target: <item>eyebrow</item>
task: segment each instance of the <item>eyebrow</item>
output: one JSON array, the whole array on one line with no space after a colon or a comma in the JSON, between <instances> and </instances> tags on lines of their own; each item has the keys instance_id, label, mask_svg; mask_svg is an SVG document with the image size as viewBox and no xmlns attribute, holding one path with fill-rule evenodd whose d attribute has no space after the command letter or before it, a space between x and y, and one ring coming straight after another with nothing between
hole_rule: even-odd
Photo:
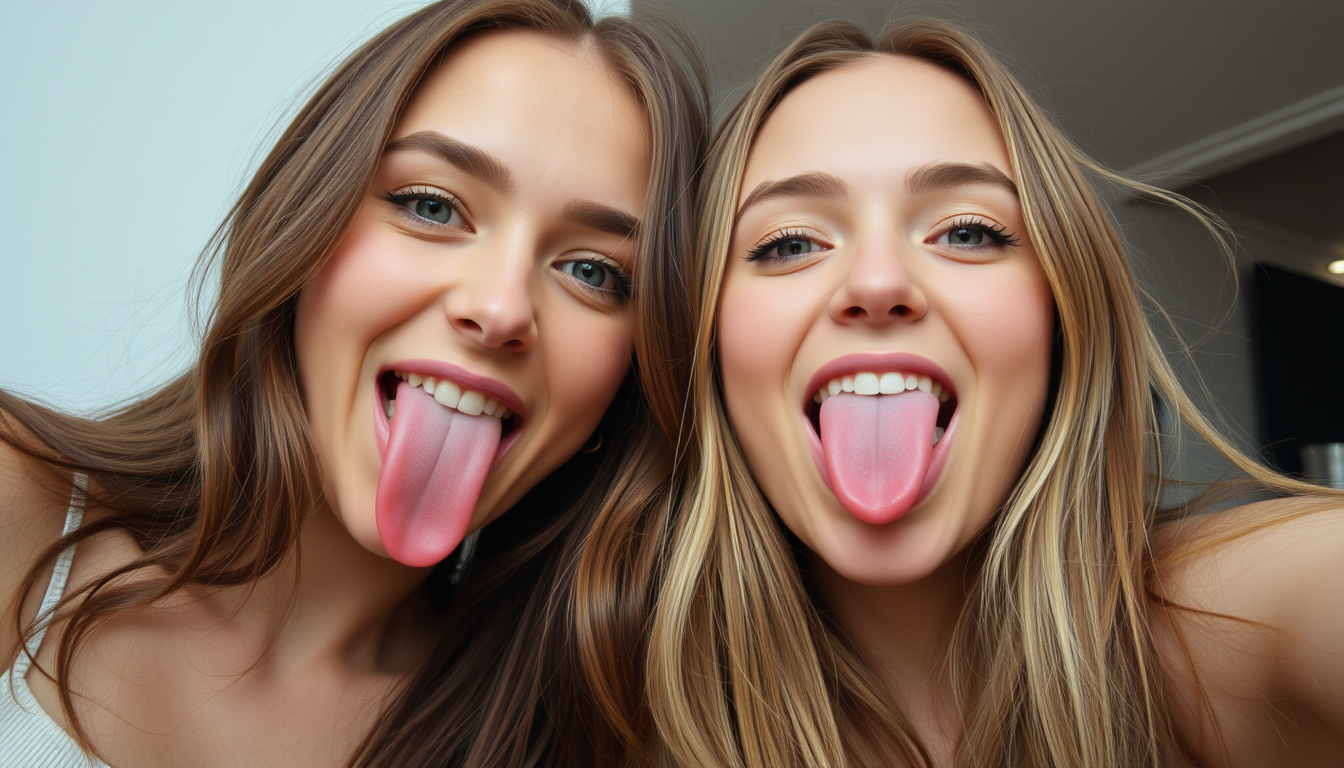
<instances>
[{"instance_id":1,"label":"eyebrow","mask_svg":"<svg viewBox=\"0 0 1344 768\"><path fill-rule=\"evenodd\" d=\"M561 212L561 217L573 223L600 231L625 237L632 237L637 235L639 228L639 219L619 209L592 201L576 200L566 203Z\"/></svg>"},{"instance_id":2,"label":"eyebrow","mask_svg":"<svg viewBox=\"0 0 1344 768\"><path fill-rule=\"evenodd\" d=\"M434 154L506 195L513 190L512 174L502 162L485 151L434 131L421 131L396 140L385 147L384 154L404 150L419 150Z\"/></svg>"},{"instance_id":3,"label":"eyebrow","mask_svg":"<svg viewBox=\"0 0 1344 768\"><path fill-rule=\"evenodd\" d=\"M829 173L813 171L776 181L765 181L759 184L746 198L738 210L738 217L750 206L773 199L813 197L827 199L845 199L847 195L847 186L841 179Z\"/></svg>"},{"instance_id":4,"label":"eyebrow","mask_svg":"<svg viewBox=\"0 0 1344 768\"><path fill-rule=\"evenodd\" d=\"M1011 179L989 163L974 164L962 163L932 163L912 170L907 174L906 181L907 192L912 196L935 190L968 185L987 185L998 186L1018 196L1017 186Z\"/></svg>"}]
</instances>

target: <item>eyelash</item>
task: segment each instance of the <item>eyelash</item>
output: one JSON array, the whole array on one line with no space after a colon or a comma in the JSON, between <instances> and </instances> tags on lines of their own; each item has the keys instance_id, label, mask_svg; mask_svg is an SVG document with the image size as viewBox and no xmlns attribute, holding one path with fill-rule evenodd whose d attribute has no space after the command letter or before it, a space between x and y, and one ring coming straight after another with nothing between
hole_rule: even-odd
<instances>
[{"instance_id":1,"label":"eyelash","mask_svg":"<svg viewBox=\"0 0 1344 768\"><path fill-rule=\"evenodd\" d=\"M1015 233L1009 232L1006 227L992 223L978 216L968 216L958 219L938 231L928 242L934 241L945 234L958 229L970 229L983 233L991 242L973 246L952 246L961 251L980 250L985 248L1014 247L1020 246L1020 240ZM807 231L802 229L786 229L771 235L751 248L744 259L749 262L756 262L768 259L779 261L779 257L768 257L767 254L784 242L791 240L802 240L816 244ZM808 254L802 254L793 258L800 258Z\"/></svg>"},{"instance_id":2,"label":"eyelash","mask_svg":"<svg viewBox=\"0 0 1344 768\"><path fill-rule=\"evenodd\" d=\"M614 261L603 258L582 258L559 263L561 264L570 263L590 262L601 266L611 273L617 284L617 288L613 290L604 290L587 284L575 278L573 282L583 289L603 299L617 298L622 301L630 300L633 292L633 283L632 279L619 264Z\"/></svg>"},{"instance_id":3,"label":"eyelash","mask_svg":"<svg viewBox=\"0 0 1344 768\"><path fill-rule=\"evenodd\" d=\"M811 238L805 229L786 229L767 236L767 238L751 248L744 259L749 262L756 262L766 259L768 253L782 243L791 240L802 240L816 244L815 240Z\"/></svg>"},{"instance_id":4,"label":"eyelash","mask_svg":"<svg viewBox=\"0 0 1344 768\"><path fill-rule=\"evenodd\" d=\"M383 199L394 205L409 219L418 224L434 228L444 228L459 229L449 225L428 220L405 207L405 203L419 199L431 199L439 201L451 207L465 222L467 218L465 206L457 197L436 188L419 185L389 191L383 194ZM468 226L467 231L471 231Z\"/></svg>"},{"instance_id":5,"label":"eyelash","mask_svg":"<svg viewBox=\"0 0 1344 768\"><path fill-rule=\"evenodd\" d=\"M955 221L941 229L937 233L931 240L936 240L943 235L958 229L973 229L981 232L994 242L991 244L983 244L976 246L960 246L957 250L976 250L988 247L1015 247L1020 245L1020 241L1016 234L1008 232L1006 227L989 222L977 216L966 216Z\"/></svg>"},{"instance_id":6,"label":"eyelash","mask_svg":"<svg viewBox=\"0 0 1344 768\"><path fill-rule=\"evenodd\" d=\"M431 187L417 185L383 193L383 199L394 205L409 219L421 225L436 228L456 228L445 224L428 220L405 207L405 203L419 199L432 199L440 201L449 206L466 221L465 207L459 199L454 196ZM614 295L623 301L629 299L632 293L632 280L619 264L607 259L592 258L572 260L576 262L588 261L599 265L610 272L617 283L617 287L615 291L599 289L578 280L573 280L579 287L605 299L609 299Z\"/></svg>"}]
</instances>

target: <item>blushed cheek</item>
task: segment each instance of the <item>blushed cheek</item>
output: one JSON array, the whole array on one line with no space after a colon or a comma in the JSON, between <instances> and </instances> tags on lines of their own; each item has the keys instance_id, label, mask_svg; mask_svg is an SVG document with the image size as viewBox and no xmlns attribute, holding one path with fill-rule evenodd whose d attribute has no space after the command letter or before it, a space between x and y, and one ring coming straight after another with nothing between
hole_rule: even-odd
<instances>
[{"instance_id":1,"label":"blushed cheek","mask_svg":"<svg viewBox=\"0 0 1344 768\"><path fill-rule=\"evenodd\" d=\"M417 302L408 299L416 294L415 266L410 259L400 258L388 234L371 225L351 231L301 294L296 319L296 343L306 344L305 339L314 339L321 347L337 343L349 349L366 346L372 339L392 325L414 314Z\"/></svg>"},{"instance_id":2,"label":"blushed cheek","mask_svg":"<svg viewBox=\"0 0 1344 768\"><path fill-rule=\"evenodd\" d=\"M295 351L302 396L319 452L332 461L338 457L329 455L349 424L372 418L363 410L355 410L356 392L370 346L378 336L415 311L414 293L408 294L413 272L396 254L388 234L375 226L353 227L335 251L300 294L295 319Z\"/></svg>"},{"instance_id":3,"label":"blushed cheek","mask_svg":"<svg viewBox=\"0 0 1344 768\"><path fill-rule=\"evenodd\" d=\"M755 478L767 495L787 492L790 448L803 450L806 446L789 446L791 406L787 398L788 384L797 352L810 324L807 297L793 294L805 285L791 276L734 280L730 274L722 290L716 329L718 363L722 377L725 405L732 430L742 448Z\"/></svg>"},{"instance_id":4,"label":"blushed cheek","mask_svg":"<svg viewBox=\"0 0 1344 768\"><path fill-rule=\"evenodd\" d=\"M789 315L781 300L785 294L770 290L770 280L730 280L726 281L721 295L716 332L719 362L726 394L731 403L740 400L760 403L760 397L748 397L748 393L757 395L780 390L788 374L796 343L790 343Z\"/></svg>"},{"instance_id":5,"label":"blushed cheek","mask_svg":"<svg viewBox=\"0 0 1344 768\"><path fill-rule=\"evenodd\" d=\"M598 423L613 399L629 367L631 356L632 334L628 314L585 321L577 318L557 323L556 331L542 342L550 347L546 351L549 399L566 426L564 433L581 443Z\"/></svg>"},{"instance_id":6,"label":"blushed cheek","mask_svg":"<svg viewBox=\"0 0 1344 768\"><path fill-rule=\"evenodd\" d=\"M1033 270L970 287L961 298L966 301L962 318L967 322L957 331L976 370L978 408L982 422L986 465L1004 467L1003 485L1010 486L1024 465L1043 417L1048 392L1054 330L1054 301L1043 273ZM1007 492L1006 487L994 491L996 505Z\"/></svg>"},{"instance_id":7,"label":"blushed cheek","mask_svg":"<svg viewBox=\"0 0 1344 768\"><path fill-rule=\"evenodd\" d=\"M956 332L976 370L976 376L994 389L1021 393L1040 388L1042 399L1049 369L1053 329L1054 302L1048 284L1038 267L1015 275L1002 275L982 281L961 283L949 301L955 303Z\"/></svg>"}]
</instances>

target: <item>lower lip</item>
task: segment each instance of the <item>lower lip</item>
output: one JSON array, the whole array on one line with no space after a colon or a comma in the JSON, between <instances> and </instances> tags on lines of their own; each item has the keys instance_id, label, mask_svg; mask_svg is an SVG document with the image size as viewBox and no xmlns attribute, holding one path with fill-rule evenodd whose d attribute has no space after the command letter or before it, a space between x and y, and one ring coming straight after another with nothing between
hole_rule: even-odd
<instances>
[{"instance_id":1,"label":"lower lip","mask_svg":"<svg viewBox=\"0 0 1344 768\"><path fill-rule=\"evenodd\" d=\"M381 383L375 382L373 402L375 411L375 421L374 426L375 436L380 458L384 458L390 436L390 424L382 403ZM492 461L492 467L499 462L501 458L514 443L522 429L516 429L502 438Z\"/></svg>"},{"instance_id":2,"label":"lower lip","mask_svg":"<svg viewBox=\"0 0 1344 768\"><path fill-rule=\"evenodd\" d=\"M932 492L941 476L947 460L947 456L958 426L960 412L959 408L953 414L942 438L933 449L928 470L921 486L920 491L912 505L896 519L898 520L918 508ZM815 464L826 487L834 494L833 485L826 466L823 447L819 437L810 420L804 412L802 419L804 428Z\"/></svg>"}]
</instances>

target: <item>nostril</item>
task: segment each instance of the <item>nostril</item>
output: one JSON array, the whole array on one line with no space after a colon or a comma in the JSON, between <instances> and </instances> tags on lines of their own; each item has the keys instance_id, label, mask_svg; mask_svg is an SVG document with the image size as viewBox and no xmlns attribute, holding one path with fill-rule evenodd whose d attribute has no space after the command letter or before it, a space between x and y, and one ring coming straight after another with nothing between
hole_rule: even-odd
<instances>
[{"instance_id":1,"label":"nostril","mask_svg":"<svg viewBox=\"0 0 1344 768\"><path fill-rule=\"evenodd\" d=\"M890 310L890 313L898 317L902 317L903 318L909 316L912 312L911 308L906 305L897 305Z\"/></svg>"},{"instance_id":2,"label":"nostril","mask_svg":"<svg viewBox=\"0 0 1344 768\"><path fill-rule=\"evenodd\" d=\"M467 331L476 332L480 332L482 329L478 322L466 318L461 318L455 321L459 327Z\"/></svg>"}]
</instances>

